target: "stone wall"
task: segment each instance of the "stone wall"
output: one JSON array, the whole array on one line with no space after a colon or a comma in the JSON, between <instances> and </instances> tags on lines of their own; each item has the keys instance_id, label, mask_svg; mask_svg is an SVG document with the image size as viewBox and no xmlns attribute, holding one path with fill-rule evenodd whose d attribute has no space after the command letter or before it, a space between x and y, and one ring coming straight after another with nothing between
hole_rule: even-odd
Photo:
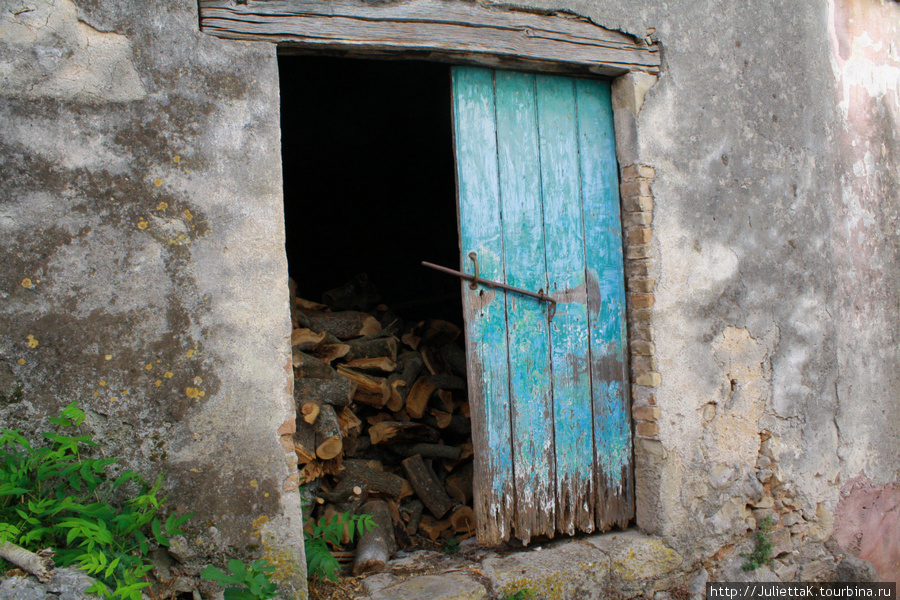
<instances>
[{"instance_id":1,"label":"stone wall","mask_svg":"<svg viewBox=\"0 0 900 600\"><path fill-rule=\"evenodd\" d=\"M293 413L289 345L290 324L284 238L276 56L271 45L228 42L200 34L195 1L17 0L0 5L0 259L0 392L0 423L35 431L73 399L88 412L90 428L106 445L103 451L151 478L165 469L170 509L195 513L182 552L202 557L244 553L255 546L284 567L277 575L291 588L306 589L299 499L283 449L277 431Z\"/></svg>"}]
</instances>

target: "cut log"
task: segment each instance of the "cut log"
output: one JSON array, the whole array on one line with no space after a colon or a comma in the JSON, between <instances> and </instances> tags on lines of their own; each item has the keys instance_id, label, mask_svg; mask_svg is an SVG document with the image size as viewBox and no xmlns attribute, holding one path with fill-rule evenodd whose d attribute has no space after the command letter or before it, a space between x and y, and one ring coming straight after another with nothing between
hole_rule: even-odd
<instances>
[{"instance_id":1,"label":"cut log","mask_svg":"<svg viewBox=\"0 0 900 600\"><path fill-rule=\"evenodd\" d=\"M452 507L453 503L431 468L425 464L420 454L404 459L401 463L407 475L409 481L416 494L420 498L431 513L438 519L442 518Z\"/></svg>"},{"instance_id":2,"label":"cut log","mask_svg":"<svg viewBox=\"0 0 900 600\"><path fill-rule=\"evenodd\" d=\"M344 518L343 513L333 506L326 506L324 512L324 517L327 523L331 524L336 522L343 525L343 530L341 536L341 544L346 546L350 541L349 523Z\"/></svg>"},{"instance_id":3,"label":"cut log","mask_svg":"<svg viewBox=\"0 0 900 600\"><path fill-rule=\"evenodd\" d=\"M318 460L312 460L303 467L300 472L300 479L302 484L307 484L316 481L324 475L324 468L322 462Z\"/></svg>"},{"instance_id":4,"label":"cut log","mask_svg":"<svg viewBox=\"0 0 900 600\"><path fill-rule=\"evenodd\" d=\"M471 420L461 415L452 415L448 424L441 430L461 436L468 436L471 432ZM432 415L427 415L422 418L422 422L433 427L439 427L437 419Z\"/></svg>"},{"instance_id":5,"label":"cut log","mask_svg":"<svg viewBox=\"0 0 900 600\"><path fill-rule=\"evenodd\" d=\"M391 387L391 397L387 405L390 410L394 411L398 411L403 408L409 392L421 372L423 365L421 357L415 352L404 352L399 357L397 361L398 372L388 378L388 381Z\"/></svg>"},{"instance_id":6,"label":"cut log","mask_svg":"<svg viewBox=\"0 0 900 600\"><path fill-rule=\"evenodd\" d=\"M460 328L454 324L440 319L432 319L426 325L421 335L421 344L423 345L440 347L454 342L459 336L461 332Z\"/></svg>"},{"instance_id":7,"label":"cut log","mask_svg":"<svg viewBox=\"0 0 900 600\"><path fill-rule=\"evenodd\" d=\"M350 348L348 344L338 343L323 343L310 350L310 354L311 354L320 360L330 365L334 360L345 357L348 353Z\"/></svg>"},{"instance_id":8,"label":"cut log","mask_svg":"<svg viewBox=\"0 0 900 600\"><path fill-rule=\"evenodd\" d=\"M347 367L362 371L386 373L392 373L396 370L396 365L394 361L387 357L377 357L373 358L359 358L351 360L346 363Z\"/></svg>"},{"instance_id":9,"label":"cut log","mask_svg":"<svg viewBox=\"0 0 900 600\"><path fill-rule=\"evenodd\" d=\"M294 391L295 405L299 408L311 400L338 407L348 406L356 391L356 384L341 376L334 379L294 379Z\"/></svg>"},{"instance_id":10,"label":"cut log","mask_svg":"<svg viewBox=\"0 0 900 600\"><path fill-rule=\"evenodd\" d=\"M347 356L350 360L365 358L378 358L385 357L395 361L397 360L397 339L391 336L372 339L354 340L349 342L349 351Z\"/></svg>"},{"instance_id":11,"label":"cut log","mask_svg":"<svg viewBox=\"0 0 900 600\"><path fill-rule=\"evenodd\" d=\"M424 508L424 504L419 500L415 499L408 504L409 508L410 514L406 529L409 535L414 535L418 529L419 524L421 520Z\"/></svg>"},{"instance_id":12,"label":"cut log","mask_svg":"<svg viewBox=\"0 0 900 600\"><path fill-rule=\"evenodd\" d=\"M437 541L443 532L451 528L449 521L443 520L436 521L429 518L425 515L420 522L419 528L427 537L433 541Z\"/></svg>"},{"instance_id":13,"label":"cut log","mask_svg":"<svg viewBox=\"0 0 900 600\"><path fill-rule=\"evenodd\" d=\"M409 547L412 543L410 536L406 531L405 524L400 514L400 505L398 500L388 500L388 505L393 525L396 543L402 548Z\"/></svg>"},{"instance_id":14,"label":"cut log","mask_svg":"<svg viewBox=\"0 0 900 600\"><path fill-rule=\"evenodd\" d=\"M291 338L291 346L303 351L307 351L313 349L325 339L326 335L325 333L318 333L306 328L297 328L292 331Z\"/></svg>"},{"instance_id":15,"label":"cut log","mask_svg":"<svg viewBox=\"0 0 900 600\"><path fill-rule=\"evenodd\" d=\"M302 415L302 420L309 424L314 424L321 410L321 403L311 400L303 404L298 411L300 417Z\"/></svg>"},{"instance_id":16,"label":"cut log","mask_svg":"<svg viewBox=\"0 0 900 600\"><path fill-rule=\"evenodd\" d=\"M362 422L349 407L343 407L341 411L337 416L342 436L346 439L349 438L356 438L360 433L362 429Z\"/></svg>"},{"instance_id":17,"label":"cut log","mask_svg":"<svg viewBox=\"0 0 900 600\"><path fill-rule=\"evenodd\" d=\"M294 378L300 378L323 379L333 379L337 377L335 370L327 363L314 356L305 353L295 348L293 352L293 356Z\"/></svg>"},{"instance_id":18,"label":"cut log","mask_svg":"<svg viewBox=\"0 0 900 600\"><path fill-rule=\"evenodd\" d=\"M459 503L466 505L470 504L473 496L473 462L467 462L446 477L444 484L445 489L453 500Z\"/></svg>"},{"instance_id":19,"label":"cut log","mask_svg":"<svg viewBox=\"0 0 900 600\"><path fill-rule=\"evenodd\" d=\"M441 355L449 366L453 374L465 379L467 372L467 361L465 352L461 347L456 344L447 344L440 348Z\"/></svg>"},{"instance_id":20,"label":"cut log","mask_svg":"<svg viewBox=\"0 0 900 600\"><path fill-rule=\"evenodd\" d=\"M363 481L367 484L371 493L383 493L398 498L403 496L404 488L404 484L407 484L406 480L400 476L375 469L368 465L364 461L354 460L345 460L343 465L346 476L351 476Z\"/></svg>"},{"instance_id":21,"label":"cut log","mask_svg":"<svg viewBox=\"0 0 900 600\"><path fill-rule=\"evenodd\" d=\"M299 464L304 465L315 459L316 437L314 427L301 419L296 419L296 429L292 437L295 451L297 455Z\"/></svg>"},{"instance_id":22,"label":"cut log","mask_svg":"<svg viewBox=\"0 0 900 600\"><path fill-rule=\"evenodd\" d=\"M388 443L399 443L436 442L440 437L436 429L421 423L411 422L405 423L397 421L384 421L371 426L368 431L371 441L373 445Z\"/></svg>"},{"instance_id":23,"label":"cut log","mask_svg":"<svg viewBox=\"0 0 900 600\"><path fill-rule=\"evenodd\" d=\"M328 313L308 313L310 328L315 331L331 333L339 339L346 340L370 335L381 330L381 325L376 318L366 313L357 311L341 311Z\"/></svg>"},{"instance_id":24,"label":"cut log","mask_svg":"<svg viewBox=\"0 0 900 600\"><path fill-rule=\"evenodd\" d=\"M401 341L411 349L416 350L420 344L421 338L418 336L411 333L407 333L401 336Z\"/></svg>"},{"instance_id":25,"label":"cut log","mask_svg":"<svg viewBox=\"0 0 900 600\"><path fill-rule=\"evenodd\" d=\"M36 553L30 551L17 545L10 541L4 542L0 541L0 558L1 558L17 566L23 570L33 575L42 583L48 583L51 579L55 565L52 559L54 551L48 548L40 550Z\"/></svg>"},{"instance_id":26,"label":"cut log","mask_svg":"<svg viewBox=\"0 0 900 600\"><path fill-rule=\"evenodd\" d=\"M453 399L452 392L445 390L439 390L434 393L446 413L453 414L458 404Z\"/></svg>"},{"instance_id":27,"label":"cut log","mask_svg":"<svg viewBox=\"0 0 900 600\"><path fill-rule=\"evenodd\" d=\"M354 397L354 400L379 407L384 406L390 398L390 387L385 378L374 377L349 368L344 365L338 365L337 373L357 385L357 393Z\"/></svg>"},{"instance_id":28,"label":"cut log","mask_svg":"<svg viewBox=\"0 0 900 600\"><path fill-rule=\"evenodd\" d=\"M461 534L472 533L475 529L475 519L473 509L469 506L462 506L452 513L449 519L449 521L455 533Z\"/></svg>"},{"instance_id":29,"label":"cut log","mask_svg":"<svg viewBox=\"0 0 900 600\"><path fill-rule=\"evenodd\" d=\"M450 370L449 366L445 364L443 358L438 349L428 346L420 345L419 352L422 357L423 362L429 373L433 375L437 374L446 375L450 374Z\"/></svg>"},{"instance_id":30,"label":"cut log","mask_svg":"<svg viewBox=\"0 0 900 600\"><path fill-rule=\"evenodd\" d=\"M354 476L345 474L331 493L338 497L347 497L343 500L335 503L336 508L342 512L350 512L350 514L356 514L363 503L367 501L369 494L369 485L364 481Z\"/></svg>"},{"instance_id":31,"label":"cut log","mask_svg":"<svg viewBox=\"0 0 900 600\"><path fill-rule=\"evenodd\" d=\"M448 412L442 411L435 409L431 409L430 413L434 418L438 429L445 429L451 424L452 420L452 415Z\"/></svg>"},{"instance_id":32,"label":"cut log","mask_svg":"<svg viewBox=\"0 0 900 600\"><path fill-rule=\"evenodd\" d=\"M392 446L392 450L401 456L410 457L418 454L425 458L437 458L453 460L458 460L461 452L460 448L441 444L417 443L418 444Z\"/></svg>"},{"instance_id":33,"label":"cut log","mask_svg":"<svg viewBox=\"0 0 900 600\"><path fill-rule=\"evenodd\" d=\"M311 301L304 298L294 296L294 303L298 308L307 313L322 312L331 310L327 305Z\"/></svg>"},{"instance_id":34,"label":"cut log","mask_svg":"<svg viewBox=\"0 0 900 600\"><path fill-rule=\"evenodd\" d=\"M396 545L389 507L386 502L377 500L370 500L361 507L360 512L371 515L375 525L371 530L363 534L358 543L353 569L355 575L372 572L379 572L383 570L391 556L396 552Z\"/></svg>"},{"instance_id":35,"label":"cut log","mask_svg":"<svg viewBox=\"0 0 900 600\"><path fill-rule=\"evenodd\" d=\"M330 405L324 404L314 426L316 431L316 454L320 459L327 460L340 456L343 446L340 428L334 408Z\"/></svg>"},{"instance_id":36,"label":"cut log","mask_svg":"<svg viewBox=\"0 0 900 600\"><path fill-rule=\"evenodd\" d=\"M444 390L453 390L464 391L468 388L466 382L461 378L454 375L442 374L433 374L428 376L428 380L437 388Z\"/></svg>"},{"instance_id":37,"label":"cut log","mask_svg":"<svg viewBox=\"0 0 900 600\"><path fill-rule=\"evenodd\" d=\"M425 377L419 377L414 383L407 396L405 406L406 410L411 417L417 419L422 418L426 410L429 398L436 388L435 384Z\"/></svg>"}]
</instances>

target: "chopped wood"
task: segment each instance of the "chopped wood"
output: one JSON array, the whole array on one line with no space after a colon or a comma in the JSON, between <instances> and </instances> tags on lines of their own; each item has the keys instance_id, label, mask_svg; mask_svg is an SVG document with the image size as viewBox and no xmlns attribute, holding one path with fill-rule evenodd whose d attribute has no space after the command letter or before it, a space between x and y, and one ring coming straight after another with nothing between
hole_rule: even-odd
<instances>
[{"instance_id":1,"label":"chopped wood","mask_svg":"<svg viewBox=\"0 0 900 600\"><path fill-rule=\"evenodd\" d=\"M381 422L388 421L392 419L391 415L385 412L380 412L376 414L366 417L366 422L370 425L374 425Z\"/></svg>"},{"instance_id":2,"label":"chopped wood","mask_svg":"<svg viewBox=\"0 0 900 600\"><path fill-rule=\"evenodd\" d=\"M432 319L427 324L421 336L421 344L423 345L440 347L454 342L459 336L461 332L460 328L454 324L444 320L438 319Z\"/></svg>"},{"instance_id":3,"label":"chopped wood","mask_svg":"<svg viewBox=\"0 0 900 600\"><path fill-rule=\"evenodd\" d=\"M436 425L438 429L445 429L451 424L452 420L452 415L448 412L442 411L435 409L431 409L430 413L435 419Z\"/></svg>"},{"instance_id":4,"label":"chopped wood","mask_svg":"<svg viewBox=\"0 0 900 600\"><path fill-rule=\"evenodd\" d=\"M300 474L301 483L306 484L314 481L320 478L325 474L322 462L318 460L312 460L301 469Z\"/></svg>"},{"instance_id":5,"label":"chopped wood","mask_svg":"<svg viewBox=\"0 0 900 600\"><path fill-rule=\"evenodd\" d=\"M422 517L424 509L424 504L419 500L417 499L410 502L408 506L409 506L410 515L406 529L410 535L414 535L418 529L418 527Z\"/></svg>"},{"instance_id":6,"label":"chopped wood","mask_svg":"<svg viewBox=\"0 0 900 600\"><path fill-rule=\"evenodd\" d=\"M349 341L349 351L347 356L350 360L365 358L388 358L393 361L397 361L397 339L391 336L369 339L364 339Z\"/></svg>"},{"instance_id":7,"label":"chopped wood","mask_svg":"<svg viewBox=\"0 0 900 600\"><path fill-rule=\"evenodd\" d=\"M390 511L386 502L378 500L370 500L363 505L360 510L362 513L371 515L375 525L372 529L362 535L358 544L353 569L355 575L372 572L379 572L383 570L391 556L396 552L396 545Z\"/></svg>"},{"instance_id":8,"label":"chopped wood","mask_svg":"<svg viewBox=\"0 0 900 600\"><path fill-rule=\"evenodd\" d=\"M471 432L471 421L467 418L461 415L452 415L449 424L442 428L445 431L461 436L468 436ZM427 415L422 418L422 422L433 427L439 427L437 419L432 415Z\"/></svg>"},{"instance_id":9,"label":"chopped wood","mask_svg":"<svg viewBox=\"0 0 900 600\"><path fill-rule=\"evenodd\" d=\"M425 366L429 373L433 375L438 374L449 374L450 370L449 366L445 364L442 357L437 349L425 346L420 346L419 351Z\"/></svg>"},{"instance_id":10,"label":"chopped wood","mask_svg":"<svg viewBox=\"0 0 900 600\"><path fill-rule=\"evenodd\" d=\"M292 331L291 338L291 343L292 347L297 347L299 350L306 351L310 350L319 344L325 339L326 335L325 333L318 333L306 328L297 328Z\"/></svg>"},{"instance_id":11,"label":"chopped wood","mask_svg":"<svg viewBox=\"0 0 900 600\"><path fill-rule=\"evenodd\" d=\"M368 484L370 492L375 493L383 493L397 498L402 497L406 480L400 476L375 469L365 463L365 461L353 460L344 460L344 469L347 476L352 476Z\"/></svg>"},{"instance_id":12,"label":"chopped wood","mask_svg":"<svg viewBox=\"0 0 900 600\"><path fill-rule=\"evenodd\" d=\"M460 405L459 409L459 413L467 419L471 418L470 402L465 402Z\"/></svg>"},{"instance_id":13,"label":"chopped wood","mask_svg":"<svg viewBox=\"0 0 900 600\"><path fill-rule=\"evenodd\" d=\"M474 447L471 438L468 442L464 443L460 446L461 450L461 454L460 459L463 460L474 456Z\"/></svg>"},{"instance_id":14,"label":"chopped wood","mask_svg":"<svg viewBox=\"0 0 900 600\"><path fill-rule=\"evenodd\" d=\"M467 361L465 352L458 344L447 344L440 348L441 355L449 366L453 374L465 379L467 372Z\"/></svg>"},{"instance_id":15,"label":"chopped wood","mask_svg":"<svg viewBox=\"0 0 900 600\"><path fill-rule=\"evenodd\" d=\"M336 371L326 362L314 356L305 353L295 348L293 352L293 357L294 374L295 378L326 379L333 379L337 377Z\"/></svg>"},{"instance_id":16,"label":"chopped wood","mask_svg":"<svg viewBox=\"0 0 900 600\"><path fill-rule=\"evenodd\" d=\"M345 438L355 438L360 434L362 427L362 422L349 407L343 407L341 411L337 416L342 436Z\"/></svg>"},{"instance_id":17,"label":"chopped wood","mask_svg":"<svg viewBox=\"0 0 900 600\"><path fill-rule=\"evenodd\" d=\"M449 519L449 521L455 533L463 534L475 532L475 519L473 509L469 506L462 506L452 513Z\"/></svg>"},{"instance_id":18,"label":"chopped wood","mask_svg":"<svg viewBox=\"0 0 900 600\"><path fill-rule=\"evenodd\" d=\"M456 410L457 404L453 398L452 392L445 390L439 390L434 393L446 413L452 414Z\"/></svg>"},{"instance_id":19,"label":"chopped wood","mask_svg":"<svg viewBox=\"0 0 900 600\"><path fill-rule=\"evenodd\" d=\"M388 500L388 505L394 530L396 541L400 547L407 547L411 545L412 541L409 534L406 532L405 524L400 514L399 506L399 501L395 500Z\"/></svg>"},{"instance_id":20,"label":"chopped wood","mask_svg":"<svg viewBox=\"0 0 900 600\"><path fill-rule=\"evenodd\" d=\"M338 407L348 406L356 391L356 384L342 377L338 377L334 379L294 379L294 393L295 403L298 409L310 400Z\"/></svg>"},{"instance_id":21,"label":"chopped wood","mask_svg":"<svg viewBox=\"0 0 900 600\"><path fill-rule=\"evenodd\" d=\"M339 339L346 340L369 335L381 331L381 325L376 318L366 313L358 311L341 311L328 313L312 313L308 314L311 330L330 333Z\"/></svg>"},{"instance_id":22,"label":"chopped wood","mask_svg":"<svg viewBox=\"0 0 900 600\"><path fill-rule=\"evenodd\" d=\"M299 412L302 416L303 421L309 424L314 424L321 410L320 403L313 401L308 401L301 406Z\"/></svg>"},{"instance_id":23,"label":"chopped wood","mask_svg":"<svg viewBox=\"0 0 900 600\"><path fill-rule=\"evenodd\" d=\"M342 470L343 457L340 453L337 456L331 459L322 461L323 474L337 476Z\"/></svg>"},{"instance_id":24,"label":"chopped wood","mask_svg":"<svg viewBox=\"0 0 900 600\"><path fill-rule=\"evenodd\" d=\"M440 438L437 430L422 423L411 422L405 423L397 421L384 421L371 426L368 431L370 439L373 445L388 443L434 442Z\"/></svg>"},{"instance_id":25,"label":"chopped wood","mask_svg":"<svg viewBox=\"0 0 900 600\"><path fill-rule=\"evenodd\" d=\"M461 452L460 448L441 444L417 443L418 444L392 446L392 450L401 456L410 457L418 454L425 458L439 458L453 460L458 460Z\"/></svg>"},{"instance_id":26,"label":"chopped wood","mask_svg":"<svg viewBox=\"0 0 900 600\"><path fill-rule=\"evenodd\" d=\"M404 352L398 357L397 364L400 374L396 373L388 378L391 388L391 397L387 405L390 410L397 411L403 408L408 394L414 383L417 379L423 367L423 363L421 358L417 352Z\"/></svg>"},{"instance_id":27,"label":"chopped wood","mask_svg":"<svg viewBox=\"0 0 900 600\"><path fill-rule=\"evenodd\" d=\"M295 296L294 299L294 303L297 307L306 312L323 312L331 310L327 305L319 303Z\"/></svg>"},{"instance_id":28,"label":"chopped wood","mask_svg":"<svg viewBox=\"0 0 900 600\"><path fill-rule=\"evenodd\" d=\"M414 383L407 396L405 405L408 413L412 418L418 419L423 417L430 397L432 393L436 388L435 384L425 377L419 377Z\"/></svg>"},{"instance_id":29,"label":"chopped wood","mask_svg":"<svg viewBox=\"0 0 900 600\"><path fill-rule=\"evenodd\" d=\"M347 367L363 371L374 371L384 373L391 373L395 371L396 367L396 363L391 359L387 357L377 357L373 358L359 358L351 360L346 363Z\"/></svg>"},{"instance_id":30,"label":"chopped wood","mask_svg":"<svg viewBox=\"0 0 900 600\"><path fill-rule=\"evenodd\" d=\"M343 365L339 365L337 369L338 374L351 381L357 385L357 393L354 397L355 400L359 401L379 407L383 406L390 398L390 388L385 378L375 377L360 372Z\"/></svg>"},{"instance_id":31,"label":"chopped wood","mask_svg":"<svg viewBox=\"0 0 900 600\"><path fill-rule=\"evenodd\" d=\"M454 390L463 391L467 389L466 381L459 377L454 375L444 374L432 374L428 376L428 380L437 388L444 390Z\"/></svg>"},{"instance_id":32,"label":"chopped wood","mask_svg":"<svg viewBox=\"0 0 900 600\"><path fill-rule=\"evenodd\" d=\"M295 452L298 458L298 464L304 465L315 459L314 451L311 453L301 446L295 444L294 446Z\"/></svg>"},{"instance_id":33,"label":"chopped wood","mask_svg":"<svg viewBox=\"0 0 900 600\"><path fill-rule=\"evenodd\" d=\"M314 425L316 432L316 455L321 459L325 460L332 459L340 455L343 447L341 431L334 408L329 405L325 404L321 406L321 411Z\"/></svg>"},{"instance_id":34,"label":"chopped wood","mask_svg":"<svg viewBox=\"0 0 900 600\"><path fill-rule=\"evenodd\" d=\"M295 453L297 454L299 464L304 465L315 459L316 439L315 428L301 419L296 419L296 429L292 436Z\"/></svg>"},{"instance_id":35,"label":"chopped wood","mask_svg":"<svg viewBox=\"0 0 900 600\"><path fill-rule=\"evenodd\" d=\"M467 462L446 477L444 484L445 489L450 497L459 504L470 504L473 496L473 462Z\"/></svg>"},{"instance_id":36,"label":"chopped wood","mask_svg":"<svg viewBox=\"0 0 900 600\"><path fill-rule=\"evenodd\" d=\"M407 475L408 480L417 495L436 518L442 518L450 509L453 503L440 483L432 469L425 463L420 454L404 459L401 463Z\"/></svg>"},{"instance_id":37,"label":"chopped wood","mask_svg":"<svg viewBox=\"0 0 900 600\"><path fill-rule=\"evenodd\" d=\"M444 531L450 529L451 525L447 520L434 521L427 517L423 517L419 525L419 529L433 541L436 541Z\"/></svg>"},{"instance_id":38,"label":"chopped wood","mask_svg":"<svg viewBox=\"0 0 900 600\"><path fill-rule=\"evenodd\" d=\"M393 380L389 379L388 381L390 386L391 397L385 405L385 407L394 412L401 410L405 402L407 383L399 379Z\"/></svg>"},{"instance_id":39,"label":"chopped wood","mask_svg":"<svg viewBox=\"0 0 900 600\"><path fill-rule=\"evenodd\" d=\"M336 359L342 358L348 354L350 348L348 344L338 343L323 343L310 350L310 354L330 365Z\"/></svg>"},{"instance_id":40,"label":"chopped wood","mask_svg":"<svg viewBox=\"0 0 900 600\"><path fill-rule=\"evenodd\" d=\"M408 333L401 336L401 341L409 347L415 351L418 347L421 340L420 337L410 333Z\"/></svg>"},{"instance_id":41,"label":"chopped wood","mask_svg":"<svg viewBox=\"0 0 900 600\"><path fill-rule=\"evenodd\" d=\"M350 523L345 519L343 513L335 508L334 506L325 506L324 515L327 523L331 524L336 522L343 525L343 530L341 536L341 544L346 546L350 541L350 534L349 527Z\"/></svg>"}]
</instances>

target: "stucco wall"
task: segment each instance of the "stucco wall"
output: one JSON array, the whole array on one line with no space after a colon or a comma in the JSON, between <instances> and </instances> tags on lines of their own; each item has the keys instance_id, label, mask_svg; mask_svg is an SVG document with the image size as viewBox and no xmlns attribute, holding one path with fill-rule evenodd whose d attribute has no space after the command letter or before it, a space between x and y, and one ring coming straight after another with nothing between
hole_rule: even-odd
<instances>
[{"instance_id":1,"label":"stucco wall","mask_svg":"<svg viewBox=\"0 0 900 600\"><path fill-rule=\"evenodd\" d=\"M276 50L269 45L227 42L199 34L195 2L16 0L0 5L0 234L0 378L5 396L21 385L24 400L0 405L0 421L33 430L73 399L88 411L90 427L107 443L106 454L124 456L128 465L150 476L166 469L171 509L195 513L187 540L197 552L213 556L259 546L294 572L294 584L305 590L299 498L277 430L293 415L288 341L290 330L282 200Z\"/></svg>"},{"instance_id":2,"label":"stucco wall","mask_svg":"<svg viewBox=\"0 0 900 600\"><path fill-rule=\"evenodd\" d=\"M834 536L839 541L863 525L833 517L843 493L888 498L900 478L898 365L900 245L898 238L898 60L900 5L890 0L742 2L534 0L529 7L571 9L604 26L658 39L663 45L663 73L646 94L628 137L628 160L654 168L652 262L655 285L651 336L660 385L635 387L637 399L659 406L658 435L637 441L638 525L664 536L690 559L710 554L766 514L779 515L797 541ZM197 33L193 2L81 1L17 0L4 6L0 22L0 153L0 229L4 237L0 286L0 382L24 386L25 401L0 407L9 424L31 422L75 398L91 410L93 423L114 449L145 470L169 469L175 505L200 512L192 536L201 544L241 545L250 542L261 515L300 540L297 502L277 434L291 411L287 362L288 311L281 203L277 87L274 47L217 40ZM888 563L879 574L897 578Z\"/></svg>"}]
</instances>

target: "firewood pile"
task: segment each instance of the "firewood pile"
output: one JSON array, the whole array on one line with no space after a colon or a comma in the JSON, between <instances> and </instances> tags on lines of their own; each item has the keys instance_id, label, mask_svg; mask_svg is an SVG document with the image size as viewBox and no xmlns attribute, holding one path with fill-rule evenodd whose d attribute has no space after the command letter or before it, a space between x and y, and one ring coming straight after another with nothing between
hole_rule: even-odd
<instances>
[{"instance_id":1,"label":"firewood pile","mask_svg":"<svg viewBox=\"0 0 900 600\"><path fill-rule=\"evenodd\" d=\"M383 304L363 311L375 297L363 278L324 294L325 305L298 297L291 281L293 371L297 426L294 440L302 481L313 494L313 518L331 518L345 514L373 514L377 527L359 541L354 558L354 573L380 570L396 549L439 547L452 537L460 541L475 534L472 501L473 452L466 378L466 361L460 327L438 318L406 323Z\"/></svg>"}]
</instances>

